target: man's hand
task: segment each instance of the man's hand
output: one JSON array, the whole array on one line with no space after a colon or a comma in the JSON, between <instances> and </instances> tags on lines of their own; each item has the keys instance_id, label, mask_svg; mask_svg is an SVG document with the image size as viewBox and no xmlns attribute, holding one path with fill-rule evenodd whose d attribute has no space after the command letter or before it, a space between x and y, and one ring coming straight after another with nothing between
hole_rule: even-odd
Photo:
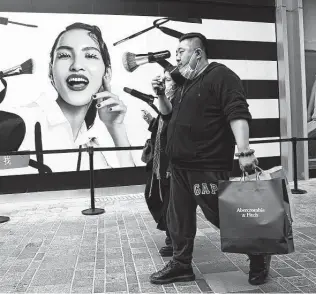
<instances>
[{"instance_id":1,"label":"man's hand","mask_svg":"<svg viewBox=\"0 0 316 294\"><path fill-rule=\"evenodd\" d=\"M254 156L256 155L250 155L252 156L247 156L239 157L239 161L240 169L244 172L249 173L247 174L252 174L255 170L258 164L258 159Z\"/></svg>"}]
</instances>

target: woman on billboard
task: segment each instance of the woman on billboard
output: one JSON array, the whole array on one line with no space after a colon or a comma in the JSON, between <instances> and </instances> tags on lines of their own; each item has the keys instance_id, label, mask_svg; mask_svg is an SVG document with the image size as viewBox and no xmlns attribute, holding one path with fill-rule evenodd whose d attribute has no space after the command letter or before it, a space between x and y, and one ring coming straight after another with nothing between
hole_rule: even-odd
<instances>
[{"instance_id":1,"label":"woman on billboard","mask_svg":"<svg viewBox=\"0 0 316 294\"><path fill-rule=\"evenodd\" d=\"M111 77L111 65L109 53L99 27L81 23L74 23L59 34L54 43L50 53L49 76L51 82L57 93L56 101L50 97L42 96L30 105L23 109L21 114L26 122L27 128L26 138L19 150L34 150L34 126L37 120L41 125L43 150L58 149L73 149L89 147L130 147L129 141L124 123L124 119L127 109L119 97L112 93L110 85ZM80 153L56 154L44 155L44 163L54 171L69 171L89 169L89 160L87 152L78 152ZM113 151L109 152L94 152L94 169L100 169L116 167L130 167L135 165L130 151Z\"/></svg>"}]
</instances>

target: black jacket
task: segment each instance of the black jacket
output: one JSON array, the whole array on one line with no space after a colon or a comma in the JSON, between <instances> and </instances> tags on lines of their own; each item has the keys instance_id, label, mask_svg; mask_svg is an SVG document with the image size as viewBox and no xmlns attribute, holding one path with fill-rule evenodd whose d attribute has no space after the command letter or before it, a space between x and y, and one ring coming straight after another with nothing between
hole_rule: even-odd
<instances>
[{"instance_id":1,"label":"black jacket","mask_svg":"<svg viewBox=\"0 0 316 294\"><path fill-rule=\"evenodd\" d=\"M146 167L147 175L148 173L144 196L149 210L157 224L157 228L164 231L167 229L166 220L166 213L168 205L169 199L170 182L170 178L166 179L166 175L169 164L169 160L165 152L164 153L167 141L167 124L168 123L164 122L161 132L160 137L161 144L160 161L160 169L161 181L157 180L156 176L152 174L153 158L147 163ZM151 133L151 147L153 151L154 149L160 115L158 117L153 119L149 125L148 129ZM162 200L160 197L160 190L162 194Z\"/></svg>"},{"instance_id":2,"label":"black jacket","mask_svg":"<svg viewBox=\"0 0 316 294\"><path fill-rule=\"evenodd\" d=\"M160 137L160 144L161 148L160 157L160 174L162 178L165 178L167 170L169 164L169 160L165 152L165 150L167 143L167 122L164 122L161 132ZM151 133L151 143L152 153L153 153L155 145L158 128L159 118L160 120L161 115L158 115L157 118L153 118L149 125L148 129ZM153 158L153 156L150 161L147 163L146 168L147 171L152 172Z\"/></svg>"},{"instance_id":3,"label":"black jacket","mask_svg":"<svg viewBox=\"0 0 316 294\"><path fill-rule=\"evenodd\" d=\"M172 113L163 118L169 121L167 136L167 141L166 152L172 164L178 167L193 170L232 171L235 142L233 134L230 125L230 121L236 119L242 119L251 120L251 116L249 112L247 103L241 81L237 75L223 64L213 62L205 69L203 73L177 91L176 95L172 102L173 106Z\"/></svg>"}]
</instances>

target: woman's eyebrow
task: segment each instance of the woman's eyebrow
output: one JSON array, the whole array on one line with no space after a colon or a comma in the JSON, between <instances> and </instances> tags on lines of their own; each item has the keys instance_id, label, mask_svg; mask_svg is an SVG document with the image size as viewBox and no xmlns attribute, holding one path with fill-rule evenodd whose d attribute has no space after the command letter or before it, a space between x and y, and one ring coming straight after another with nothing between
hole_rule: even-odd
<instances>
[{"instance_id":1,"label":"woman's eyebrow","mask_svg":"<svg viewBox=\"0 0 316 294\"><path fill-rule=\"evenodd\" d=\"M98 51L100 53L101 53L99 49L95 47L86 47L81 50L83 51L95 50Z\"/></svg>"},{"instance_id":2,"label":"woman's eyebrow","mask_svg":"<svg viewBox=\"0 0 316 294\"><path fill-rule=\"evenodd\" d=\"M56 49L56 51L59 50L64 50L62 49L72 51L73 49L72 47L64 45L61 46ZM85 47L81 50L84 51L95 50L99 52L100 53L101 53L99 49L95 47L89 46L91 47Z\"/></svg>"},{"instance_id":3,"label":"woman's eyebrow","mask_svg":"<svg viewBox=\"0 0 316 294\"><path fill-rule=\"evenodd\" d=\"M69 46L61 46L56 49L57 50L62 50L64 49L68 50L72 50L73 48Z\"/></svg>"}]
</instances>

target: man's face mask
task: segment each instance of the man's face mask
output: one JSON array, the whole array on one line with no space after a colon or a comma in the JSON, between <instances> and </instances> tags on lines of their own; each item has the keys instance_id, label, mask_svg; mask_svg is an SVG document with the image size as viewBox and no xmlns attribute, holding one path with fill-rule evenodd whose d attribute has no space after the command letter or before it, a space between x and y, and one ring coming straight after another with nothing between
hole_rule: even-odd
<instances>
[{"instance_id":1,"label":"man's face mask","mask_svg":"<svg viewBox=\"0 0 316 294\"><path fill-rule=\"evenodd\" d=\"M186 79L189 80L193 80L196 75L197 69L201 59L201 57L196 55L202 49L198 48L196 49L195 49L189 60L187 64L186 64L180 68L179 69L180 74Z\"/></svg>"}]
</instances>

